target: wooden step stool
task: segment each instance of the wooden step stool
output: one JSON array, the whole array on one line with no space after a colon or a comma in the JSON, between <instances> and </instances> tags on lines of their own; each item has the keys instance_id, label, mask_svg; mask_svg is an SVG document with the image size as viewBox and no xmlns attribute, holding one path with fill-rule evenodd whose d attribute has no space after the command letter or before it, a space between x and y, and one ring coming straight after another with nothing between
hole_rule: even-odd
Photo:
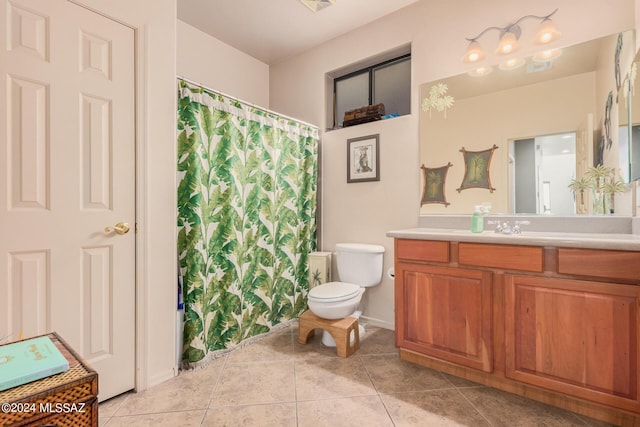
<instances>
[{"instance_id":1,"label":"wooden step stool","mask_svg":"<svg viewBox=\"0 0 640 427\"><path fill-rule=\"evenodd\" d=\"M351 317L335 320L324 319L317 316L308 309L299 318L298 342L301 344L306 344L308 338L314 335L314 329L319 328L328 331L334 339L336 343L337 352L338 356L346 358L359 349L359 334L358 319ZM351 331L354 331L353 346L350 341Z\"/></svg>"}]
</instances>

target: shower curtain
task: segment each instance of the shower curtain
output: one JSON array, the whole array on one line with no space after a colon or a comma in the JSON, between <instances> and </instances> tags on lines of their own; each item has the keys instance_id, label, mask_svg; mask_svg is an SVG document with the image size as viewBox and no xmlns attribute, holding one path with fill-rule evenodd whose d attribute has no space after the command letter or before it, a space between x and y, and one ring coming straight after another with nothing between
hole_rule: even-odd
<instances>
[{"instance_id":1,"label":"shower curtain","mask_svg":"<svg viewBox=\"0 0 640 427\"><path fill-rule=\"evenodd\" d=\"M184 317L183 367L195 367L205 364L219 353L235 347L248 338L268 332L277 325L297 317L305 310L308 287L308 254L316 249L316 203L318 128L254 107L179 79L178 85L178 248L180 271L183 279Z\"/></svg>"}]
</instances>

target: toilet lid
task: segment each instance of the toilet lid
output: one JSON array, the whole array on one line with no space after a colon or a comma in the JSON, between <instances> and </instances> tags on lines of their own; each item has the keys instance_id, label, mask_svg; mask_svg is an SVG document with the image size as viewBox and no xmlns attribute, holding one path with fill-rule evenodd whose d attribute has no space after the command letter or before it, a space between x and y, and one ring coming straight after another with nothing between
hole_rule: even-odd
<instances>
[{"instance_id":1,"label":"toilet lid","mask_svg":"<svg viewBox=\"0 0 640 427\"><path fill-rule=\"evenodd\" d=\"M310 290L308 295L309 299L321 302L336 302L345 300L355 297L360 291L360 286L354 284L342 282L330 282L315 287Z\"/></svg>"}]
</instances>

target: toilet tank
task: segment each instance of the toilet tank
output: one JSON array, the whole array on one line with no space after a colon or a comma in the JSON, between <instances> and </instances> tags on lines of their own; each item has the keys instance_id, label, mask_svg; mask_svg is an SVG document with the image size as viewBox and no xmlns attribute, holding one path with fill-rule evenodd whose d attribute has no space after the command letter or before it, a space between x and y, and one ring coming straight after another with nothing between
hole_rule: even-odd
<instances>
[{"instance_id":1,"label":"toilet tank","mask_svg":"<svg viewBox=\"0 0 640 427\"><path fill-rule=\"evenodd\" d=\"M363 287L367 287L374 286L380 283L382 276L384 247L379 245L364 244L356 243L338 243L336 246L336 259L338 275L340 281L356 284Z\"/></svg>"}]
</instances>

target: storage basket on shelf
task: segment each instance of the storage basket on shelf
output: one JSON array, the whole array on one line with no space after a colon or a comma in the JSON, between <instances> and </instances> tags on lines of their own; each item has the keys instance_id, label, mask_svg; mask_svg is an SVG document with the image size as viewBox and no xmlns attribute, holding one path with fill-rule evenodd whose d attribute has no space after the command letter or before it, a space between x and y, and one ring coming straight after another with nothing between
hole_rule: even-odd
<instances>
[{"instance_id":1,"label":"storage basket on shelf","mask_svg":"<svg viewBox=\"0 0 640 427\"><path fill-rule=\"evenodd\" d=\"M385 107L383 103L380 103L375 105L371 105L351 110L345 112L343 122L343 127L379 120L385 115Z\"/></svg>"},{"instance_id":2,"label":"storage basket on shelf","mask_svg":"<svg viewBox=\"0 0 640 427\"><path fill-rule=\"evenodd\" d=\"M98 426L98 375L59 335L55 333L46 334L69 362L69 369L62 373L54 375L0 392L0 403L3 409L0 413L0 426L45 426L68 427Z\"/></svg>"}]
</instances>

